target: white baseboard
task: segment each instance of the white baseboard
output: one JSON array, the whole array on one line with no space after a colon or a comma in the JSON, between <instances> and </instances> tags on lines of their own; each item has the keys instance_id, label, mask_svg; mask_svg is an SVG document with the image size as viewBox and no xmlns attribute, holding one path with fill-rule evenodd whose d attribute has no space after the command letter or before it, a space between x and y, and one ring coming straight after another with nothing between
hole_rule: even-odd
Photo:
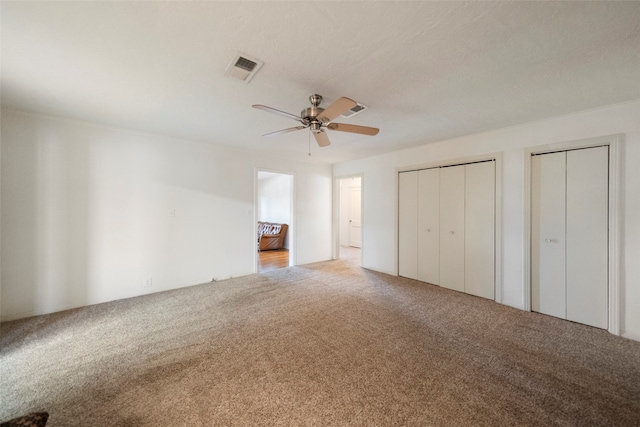
<instances>
[{"instance_id":1,"label":"white baseboard","mask_svg":"<svg viewBox=\"0 0 640 427\"><path fill-rule=\"evenodd\" d=\"M629 332L626 331L621 333L621 337L640 342L640 333L630 332Z\"/></svg>"}]
</instances>

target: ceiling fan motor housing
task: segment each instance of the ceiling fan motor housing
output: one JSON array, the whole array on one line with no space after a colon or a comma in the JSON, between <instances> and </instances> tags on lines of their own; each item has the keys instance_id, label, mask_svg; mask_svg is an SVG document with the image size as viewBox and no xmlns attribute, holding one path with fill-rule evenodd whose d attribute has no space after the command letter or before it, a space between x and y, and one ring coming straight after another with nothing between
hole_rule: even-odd
<instances>
[{"instance_id":1,"label":"ceiling fan motor housing","mask_svg":"<svg viewBox=\"0 0 640 427\"><path fill-rule=\"evenodd\" d=\"M315 107L309 107L301 111L301 118L305 119L309 119L311 120L315 119L318 115L324 111L324 108L313 106Z\"/></svg>"},{"instance_id":2,"label":"ceiling fan motor housing","mask_svg":"<svg viewBox=\"0 0 640 427\"><path fill-rule=\"evenodd\" d=\"M322 101L323 97L317 94L313 95L309 96L309 100L312 106L305 109L301 111L301 117L305 122L309 123L310 130L314 133L321 132L321 128L323 123L316 118L325 110L319 106Z\"/></svg>"}]
</instances>

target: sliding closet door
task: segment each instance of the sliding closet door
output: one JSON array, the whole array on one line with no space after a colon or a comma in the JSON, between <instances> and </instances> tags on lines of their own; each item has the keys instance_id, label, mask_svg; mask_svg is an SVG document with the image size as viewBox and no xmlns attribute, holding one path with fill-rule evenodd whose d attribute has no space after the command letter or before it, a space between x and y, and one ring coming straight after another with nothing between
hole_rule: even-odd
<instances>
[{"instance_id":1,"label":"sliding closet door","mask_svg":"<svg viewBox=\"0 0 640 427\"><path fill-rule=\"evenodd\" d=\"M439 237L439 182L440 172L439 168L419 170L418 182L418 280L433 284L439 284L439 265L440 259L439 252L440 250Z\"/></svg>"},{"instance_id":2,"label":"sliding closet door","mask_svg":"<svg viewBox=\"0 0 640 427\"><path fill-rule=\"evenodd\" d=\"M465 292L474 295L494 300L495 288L495 161L470 164L465 166L465 223L464 227L465 251L464 259L465 263L464 269L465 277Z\"/></svg>"},{"instance_id":3,"label":"sliding closet door","mask_svg":"<svg viewBox=\"0 0 640 427\"><path fill-rule=\"evenodd\" d=\"M465 165L440 168L440 175L440 286L459 291L464 292L465 274L464 242L465 238Z\"/></svg>"},{"instance_id":4,"label":"sliding closet door","mask_svg":"<svg viewBox=\"0 0 640 427\"><path fill-rule=\"evenodd\" d=\"M567 152L566 174L567 178L567 241L566 245L567 305L567 319L597 327L607 329L608 323L608 147L597 147Z\"/></svg>"},{"instance_id":5,"label":"sliding closet door","mask_svg":"<svg viewBox=\"0 0 640 427\"><path fill-rule=\"evenodd\" d=\"M414 279L418 279L418 260L417 256L418 246L418 171L415 171L399 173L399 188L398 235L398 271L400 276Z\"/></svg>"},{"instance_id":6,"label":"sliding closet door","mask_svg":"<svg viewBox=\"0 0 640 427\"><path fill-rule=\"evenodd\" d=\"M566 318L565 277L565 216L566 206L565 201L566 191L565 174L566 152L532 156L531 221L531 296L532 310L538 312L557 317Z\"/></svg>"}]
</instances>

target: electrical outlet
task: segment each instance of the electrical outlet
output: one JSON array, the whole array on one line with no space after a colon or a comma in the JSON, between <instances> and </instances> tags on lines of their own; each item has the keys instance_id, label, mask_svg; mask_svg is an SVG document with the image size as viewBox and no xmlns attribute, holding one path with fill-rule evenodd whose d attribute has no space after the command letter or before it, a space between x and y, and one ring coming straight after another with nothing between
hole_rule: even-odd
<instances>
[{"instance_id":1,"label":"electrical outlet","mask_svg":"<svg viewBox=\"0 0 640 427\"><path fill-rule=\"evenodd\" d=\"M147 288L152 286L152 278L150 277L143 279L143 287Z\"/></svg>"}]
</instances>

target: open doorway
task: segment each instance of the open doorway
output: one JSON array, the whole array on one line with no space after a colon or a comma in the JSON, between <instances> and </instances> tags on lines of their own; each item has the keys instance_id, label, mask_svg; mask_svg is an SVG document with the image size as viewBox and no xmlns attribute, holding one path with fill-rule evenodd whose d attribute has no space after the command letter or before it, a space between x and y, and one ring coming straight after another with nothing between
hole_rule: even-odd
<instances>
[{"instance_id":1,"label":"open doorway","mask_svg":"<svg viewBox=\"0 0 640 427\"><path fill-rule=\"evenodd\" d=\"M360 263L361 258L362 238L362 180L361 176L355 176L351 177L338 179L339 187L339 217L338 258L343 259L352 259Z\"/></svg>"},{"instance_id":2,"label":"open doorway","mask_svg":"<svg viewBox=\"0 0 640 427\"><path fill-rule=\"evenodd\" d=\"M257 171L256 184L256 236L257 272L265 272L293 265L294 255L293 235L294 225L294 209L293 202L294 176L290 174L270 171Z\"/></svg>"}]
</instances>

